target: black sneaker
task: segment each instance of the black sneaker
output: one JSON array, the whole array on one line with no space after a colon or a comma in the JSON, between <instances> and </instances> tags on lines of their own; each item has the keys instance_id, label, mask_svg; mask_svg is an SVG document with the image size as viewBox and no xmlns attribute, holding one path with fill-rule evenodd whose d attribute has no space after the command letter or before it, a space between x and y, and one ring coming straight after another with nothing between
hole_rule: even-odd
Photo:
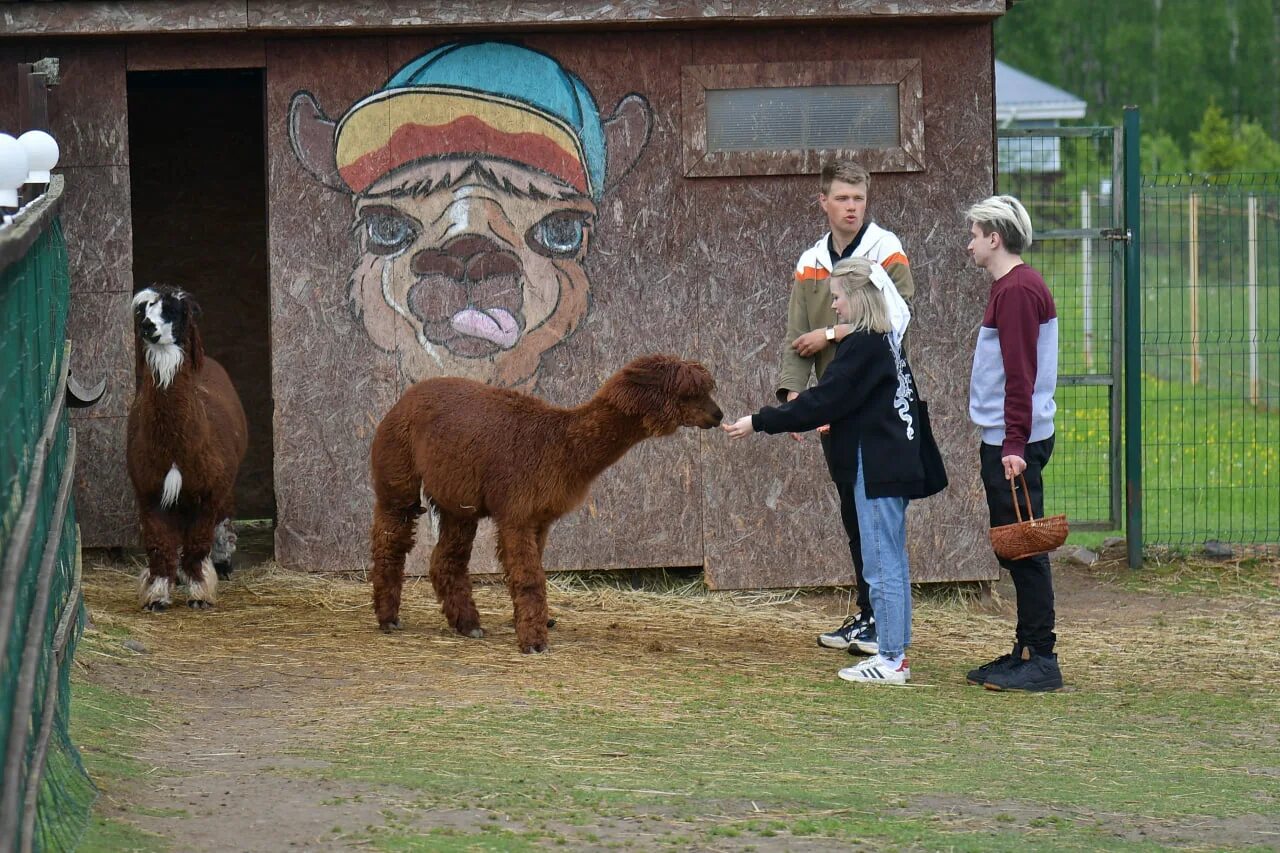
<instances>
[{"instance_id":1,"label":"black sneaker","mask_svg":"<svg viewBox=\"0 0 1280 853\"><path fill-rule=\"evenodd\" d=\"M873 617L859 632L851 637L847 651L853 655L877 655L879 650L877 628Z\"/></svg>"},{"instance_id":2,"label":"black sneaker","mask_svg":"<svg viewBox=\"0 0 1280 853\"><path fill-rule=\"evenodd\" d=\"M982 686L992 674L1003 671L1020 659L1021 653L1021 645L1015 642L1012 652L1001 656L968 672L966 678L967 684Z\"/></svg>"},{"instance_id":3,"label":"black sneaker","mask_svg":"<svg viewBox=\"0 0 1280 853\"><path fill-rule=\"evenodd\" d=\"M1018 659L1006 669L1000 672L989 674L983 686L987 690L1038 692L1056 691L1063 687L1063 680L1056 654L1045 655L1031 654L1028 659ZM1023 656L1029 654L1029 649L1024 649Z\"/></svg>"},{"instance_id":4,"label":"black sneaker","mask_svg":"<svg viewBox=\"0 0 1280 853\"><path fill-rule=\"evenodd\" d=\"M873 617L860 613L846 618L840 627L832 631L819 635L817 639L818 646L839 650L843 650L849 648L854 636L860 633L866 626L874 621Z\"/></svg>"}]
</instances>

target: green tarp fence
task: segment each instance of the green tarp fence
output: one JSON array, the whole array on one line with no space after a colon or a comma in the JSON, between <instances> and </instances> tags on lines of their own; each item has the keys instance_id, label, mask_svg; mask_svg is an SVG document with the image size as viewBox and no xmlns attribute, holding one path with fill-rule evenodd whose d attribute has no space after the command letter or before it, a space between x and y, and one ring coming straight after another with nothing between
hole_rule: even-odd
<instances>
[{"instance_id":1,"label":"green tarp fence","mask_svg":"<svg viewBox=\"0 0 1280 853\"><path fill-rule=\"evenodd\" d=\"M70 673L73 655L86 618L80 591L79 540L72 495L76 440L64 406L69 353L65 334L69 297L67 253L56 214L63 187L62 179L56 176L47 193L0 232L0 497L0 713L0 747L4 770L0 782L0 851L73 850L84 829L96 793L69 735Z\"/></svg>"}]
</instances>

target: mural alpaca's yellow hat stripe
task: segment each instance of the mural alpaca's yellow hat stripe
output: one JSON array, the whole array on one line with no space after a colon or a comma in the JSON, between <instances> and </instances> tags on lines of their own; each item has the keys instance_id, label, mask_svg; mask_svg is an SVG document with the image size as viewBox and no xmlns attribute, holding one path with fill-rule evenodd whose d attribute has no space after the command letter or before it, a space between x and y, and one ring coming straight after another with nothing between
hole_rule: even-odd
<instances>
[{"instance_id":1,"label":"mural alpaca's yellow hat stripe","mask_svg":"<svg viewBox=\"0 0 1280 853\"><path fill-rule=\"evenodd\" d=\"M339 172L353 192L362 192L382 176L410 162L435 156L481 156L522 163L560 179L586 196L594 193L579 137L564 122L523 103L496 95L437 86L381 91L352 106L336 129L336 159Z\"/></svg>"}]
</instances>

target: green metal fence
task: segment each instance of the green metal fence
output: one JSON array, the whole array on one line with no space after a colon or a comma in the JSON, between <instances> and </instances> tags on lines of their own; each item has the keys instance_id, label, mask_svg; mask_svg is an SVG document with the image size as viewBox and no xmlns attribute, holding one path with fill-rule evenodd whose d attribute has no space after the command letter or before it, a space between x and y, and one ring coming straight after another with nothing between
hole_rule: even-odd
<instances>
[{"instance_id":1,"label":"green metal fence","mask_svg":"<svg viewBox=\"0 0 1280 853\"><path fill-rule=\"evenodd\" d=\"M1280 543L1280 174L1145 176L1142 185L1142 254L1141 291L1143 524L1147 543L1186 546L1214 540L1230 543Z\"/></svg>"},{"instance_id":2,"label":"green metal fence","mask_svg":"<svg viewBox=\"0 0 1280 853\"><path fill-rule=\"evenodd\" d=\"M75 455L75 434L69 427L64 404L68 358L65 331L69 294L66 250L55 214L63 184L57 177L42 201L35 202L16 224L0 230L0 493L4 501L0 514L0 742L3 751L3 775L0 790L0 850L67 850L73 848L85 825L95 793L68 733L71 660L85 619L80 589L79 542L71 496Z\"/></svg>"},{"instance_id":3,"label":"green metal fence","mask_svg":"<svg viewBox=\"0 0 1280 853\"><path fill-rule=\"evenodd\" d=\"M1024 258L1043 273L1057 300L1060 330L1058 441L1048 477L1047 512L1067 512L1074 528L1120 528L1126 485L1131 565L1140 563L1142 545L1193 546L1212 540L1235 544L1280 543L1280 174L1147 176L1132 182L1133 209L1126 216L1124 190L1126 135L1136 174L1137 114L1132 110L1123 133L1117 128L1040 128L999 131L999 191L1020 197L1037 227L1036 243ZM1125 313L1134 350L1129 375L1124 376ZM1121 432L1122 418L1136 425L1127 444ZM1121 471L1122 451L1131 455L1127 484ZM1125 248L1132 249L1126 287Z\"/></svg>"}]
</instances>

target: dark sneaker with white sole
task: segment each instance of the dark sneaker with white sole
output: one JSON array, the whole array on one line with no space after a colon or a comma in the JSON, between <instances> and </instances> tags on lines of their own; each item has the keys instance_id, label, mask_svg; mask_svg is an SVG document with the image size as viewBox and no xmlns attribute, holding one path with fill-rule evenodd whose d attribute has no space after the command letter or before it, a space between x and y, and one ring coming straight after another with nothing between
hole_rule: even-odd
<instances>
[{"instance_id":1,"label":"dark sneaker with white sole","mask_svg":"<svg viewBox=\"0 0 1280 853\"><path fill-rule=\"evenodd\" d=\"M1030 650L1024 648L1022 656L1006 669L989 675L983 685L985 689L996 691L1046 692L1060 690L1064 685L1056 654L1044 655L1030 654Z\"/></svg>"},{"instance_id":2,"label":"dark sneaker with white sole","mask_svg":"<svg viewBox=\"0 0 1280 853\"><path fill-rule=\"evenodd\" d=\"M822 647L839 650L848 649L854 637L863 631L869 624L873 624L874 619L871 615L859 614L847 617L839 628L820 635L817 639L818 645Z\"/></svg>"},{"instance_id":3,"label":"dark sneaker with white sole","mask_svg":"<svg viewBox=\"0 0 1280 853\"><path fill-rule=\"evenodd\" d=\"M982 686L992 674L1005 671L1017 661L1021 659L1021 645L1015 642L1012 652L1001 656L968 672L966 678L967 684Z\"/></svg>"},{"instance_id":4,"label":"dark sneaker with white sole","mask_svg":"<svg viewBox=\"0 0 1280 853\"><path fill-rule=\"evenodd\" d=\"M878 637L876 624L873 619L860 631L852 637L848 649L849 653L855 655L878 655Z\"/></svg>"}]
</instances>

